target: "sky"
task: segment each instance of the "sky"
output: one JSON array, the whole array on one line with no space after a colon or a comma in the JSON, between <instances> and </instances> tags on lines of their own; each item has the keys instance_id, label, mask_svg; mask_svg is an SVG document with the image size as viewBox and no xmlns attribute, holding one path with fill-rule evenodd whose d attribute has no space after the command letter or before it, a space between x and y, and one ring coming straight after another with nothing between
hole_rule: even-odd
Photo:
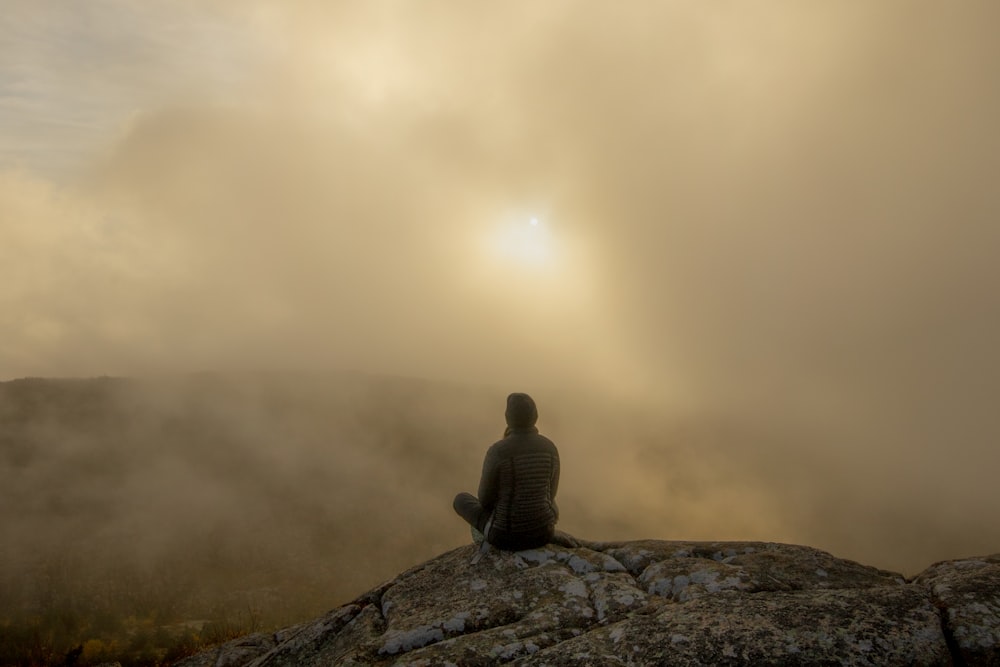
<instances>
[{"instance_id":1,"label":"sky","mask_svg":"<svg viewBox=\"0 0 1000 667\"><path fill-rule=\"evenodd\" d=\"M0 378L152 374L202 371L347 368L448 380L607 394L657 408L749 417L802 435L803 446L840 448L873 488L897 489L928 503L997 510L988 471L1000 463L995 397L1000 389L1000 224L1000 43L994 38L1000 7L994 2L758 3L544 1L492 5L458 2L170 2L5 0L0 34Z\"/></svg>"}]
</instances>

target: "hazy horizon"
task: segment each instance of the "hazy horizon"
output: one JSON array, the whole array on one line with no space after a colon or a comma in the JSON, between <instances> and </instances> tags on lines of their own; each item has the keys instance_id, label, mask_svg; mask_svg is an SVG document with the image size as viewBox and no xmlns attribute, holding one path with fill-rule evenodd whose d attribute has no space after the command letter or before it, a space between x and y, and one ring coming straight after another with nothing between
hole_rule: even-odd
<instances>
[{"instance_id":1,"label":"hazy horizon","mask_svg":"<svg viewBox=\"0 0 1000 667\"><path fill-rule=\"evenodd\" d=\"M484 450L502 434L506 388L347 372L205 373L148 378L34 379L0 382L0 488L4 489L0 532L7 547L4 576L22 587L42 562L75 559L62 553L103 554L97 561L143 569L181 557L167 572L197 570L206 546L239 556L233 573L217 573L227 582L238 572L257 581L261 574L251 567L261 557L274 577L333 582L326 598L357 594L404 569L469 540L468 526L451 510L451 497L460 490L476 490ZM921 477L890 478L877 451L860 459L856 451L836 448L837 436L738 414L654 411L597 396L537 391L539 426L560 448L563 472L559 495L561 529L591 541L646 539L785 542L810 545L859 562L913 575L935 561L993 552L1000 535L992 519L991 488L954 488L945 495L920 493Z\"/></svg>"},{"instance_id":2,"label":"hazy horizon","mask_svg":"<svg viewBox=\"0 0 1000 667\"><path fill-rule=\"evenodd\" d=\"M706 447L684 442L683 430L654 437L624 422L605 449L587 437L595 413L561 407L562 449L578 484L596 484L611 458L617 475L607 514L664 506L709 537L740 505L802 513L792 524L748 523L748 532L840 545L867 554L869 544L949 546L991 536L1000 504L993 473L1000 465L1000 353L1000 187L1000 50L997 3L896 2L816 5L780 0L754 4L549 2L491 6L437 0L413 5L388 2L10 2L0 20L0 377L159 376L200 372L353 370L533 393L571 407L580 395L644 414L680 415L715 433ZM658 486L649 466L681 466L690 460L693 488Z\"/></svg>"}]
</instances>

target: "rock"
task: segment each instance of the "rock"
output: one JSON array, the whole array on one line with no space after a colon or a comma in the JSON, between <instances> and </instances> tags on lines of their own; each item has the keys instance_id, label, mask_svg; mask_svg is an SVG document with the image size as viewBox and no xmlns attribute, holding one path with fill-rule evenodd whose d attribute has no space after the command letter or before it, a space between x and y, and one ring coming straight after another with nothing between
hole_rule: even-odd
<instances>
[{"instance_id":1,"label":"rock","mask_svg":"<svg viewBox=\"0 0 1000 667\"><path fill-rule=\"evenodd\" d=\"M758 542L687 542L647 541L600 543L579 540L516 553L493 550L474 565L475 546L461 547L422 564L316 620L240 645L235 642L178 663L187 667L326 665L556 665L704 665L775 664L903 665L1000 664L1000 556L936 564L910 582L898 574L869 567L808 547Z\"/></svg>"},{"instance_id":2,"label":"rock","mask_svg":"<svg viewBox=\"0 0 1000 667\"><path fill-rule=\"evenodd\" d=\"M237 667L251 663L255 659L273 649L276 645L275 636L268 633L256 633L229 641L212 650L200 653L185 659L179 663L191 667Z\"/></svg>"},{"instance_id":3,"label":"rock","mask_svg":"<svg viewBox=\"0 0 1000 667\"><path fill-rule=\"evenodd\" d=\"M957 664L981 665L1000 665L1000 553L988 557L946 561L933 565L915 578L915 583L929 588L932 602L943 611L946 631L955 653Z\"/></svg>"},{"instance_id":4,"label":"rock","mask_svg":"<svg viewBox=\"0 0 1000 667\"><path fill-rule=\"evenodd\" d=\"M936 610L929 604L925 595L914 587L895 586L869 589L784 592L757 594L732 591L701 597L685 604L667 604L648 615L638 615L590 632L536 655L534 665L618 664L741 665L751 664L930 665L948 664L949 655Z\"/></svg>"}]
</instances>

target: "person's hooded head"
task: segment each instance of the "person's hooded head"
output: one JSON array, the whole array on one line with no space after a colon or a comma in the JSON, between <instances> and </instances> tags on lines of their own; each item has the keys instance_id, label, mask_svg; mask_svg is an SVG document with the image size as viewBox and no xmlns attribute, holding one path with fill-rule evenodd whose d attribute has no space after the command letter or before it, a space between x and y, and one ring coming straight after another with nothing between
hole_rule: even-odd
<instances>
[{"instance_id":1,"label":"person's hooded head","mask_svg":"<svg viewBox=\"0 0 1000 667\"><path fill-rule=\"evenodd\" d=\"M508 430L513 429L530 429L534 427L538 417L537 408L535 402L528 394L522 393L511 393L507 399L507 406L505 414Z\"/></svg>"}]
</instances>

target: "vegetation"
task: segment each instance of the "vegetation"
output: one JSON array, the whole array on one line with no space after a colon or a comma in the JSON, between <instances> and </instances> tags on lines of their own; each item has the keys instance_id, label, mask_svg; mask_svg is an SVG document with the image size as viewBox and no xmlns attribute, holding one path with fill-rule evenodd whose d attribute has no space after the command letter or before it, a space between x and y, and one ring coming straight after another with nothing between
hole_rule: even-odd
<instances>
[{"instance_id":1,"label":"vegetation","mask_svg":"<svg viewBox=\"0 0 1000 667\"><path fill-rule=\"evenodd\" d=\"M486 399L441 386L428 394L425 383L354 376L203 376L153 382L106 378L82 380L22 380L0 383L0 665L166 665L214 643L303 621L347 600L395 573L464 539L459 523L450 521L448 499L458 475L453 468L464 460L444 452L469 449L467 464L474 468L482 450L458 445L481 440L461 411ZM413 522L413 513L425 511L432 516ZM480 418L496 417L492 402Z\"/></svg>"}]
</instances>

